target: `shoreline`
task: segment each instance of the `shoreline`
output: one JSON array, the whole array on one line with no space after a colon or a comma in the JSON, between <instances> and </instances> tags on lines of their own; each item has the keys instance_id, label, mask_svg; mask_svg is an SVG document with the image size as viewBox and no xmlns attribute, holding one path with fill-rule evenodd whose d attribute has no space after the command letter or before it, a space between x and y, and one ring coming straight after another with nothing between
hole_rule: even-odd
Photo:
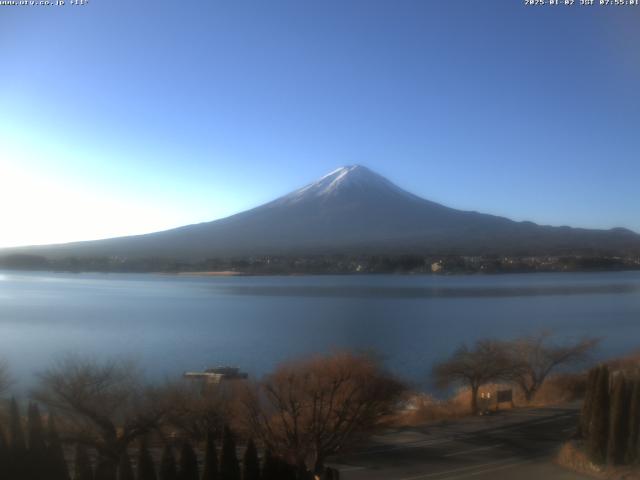
<instances>
[{"instance_id":1,"label":"shoreline","mask_svg":"<svg viewBox=\"0 0 640 480\"><path fill-rule=\"evenodd\" d=\"M156 275L180 277L297 277L320 276L392 276L413 277L417 276L426 277L446 277L485 276L489 277L546 274L562 274L625 273L640 272L640 268L608 269L542 270L518 271L471 271L433 272L311 272L246 272L229 270L213 271L134 271L100 270L34 269L0 268L0 273L41 273L94 274L122 274L145 275Z\"/></svg>"},{"instance_id":2,"label":"shoreline","mask_svg":"<svg viewBox=\"0 0 640 480\"><path fill-rule=\"evenodd\" d=\"M214 276L218 277L241 276L247 276L252 275L247 273L235 271L182 271L180 272L156 272L164 275L187 276Z\"/></svg>"}]
</instances>

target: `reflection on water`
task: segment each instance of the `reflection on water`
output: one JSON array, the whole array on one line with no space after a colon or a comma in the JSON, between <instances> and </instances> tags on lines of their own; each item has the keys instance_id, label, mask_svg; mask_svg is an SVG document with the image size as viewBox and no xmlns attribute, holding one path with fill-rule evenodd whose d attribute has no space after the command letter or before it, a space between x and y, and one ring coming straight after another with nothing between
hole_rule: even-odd
<instances>
[{"instance_id":1,"label":"reflection on water","mask_svg":"<svg viewBox=\"0 0 640 480\"><path fill-rule=\"evenodd\" d=\"M459 344L487 336L507 338L546 329L565 339L589 335L605 338L598 356L612 355L640 347L640 272L577 274L546 274L475 276L396 276L382 275L294 277L183 277L166 275L118 274L68 274L4 272L0 278L0 356L8 359L14 377L26 387L34 378L33 373L46 367L57 356L71 352L101 356L125 356L137 359L148 373L157 378L219 364L236 364L255 377L270 371L279 360L334 349L375 349L384 357L388 367L424 388L431 388L428 375L432 365L450 354Z\"/></svg>"},{"instance_id":2,"label":"reflection on water","mask_svg":"<svg viewBox=\"0 0 640 480\"><path fill-rule=\"evenodd\" d=\"M499 287L389 287L367 286L311 286L307 285L297 286L292 285L282 286L244 286L240 285L215 287L231 295L268 296L329 297L362 298L469 298L494 297L551 296L602 294L627 294L640 292L640 285L628 284L613 284L609 285L566 285Z\"/></svg>"}]
</instances>

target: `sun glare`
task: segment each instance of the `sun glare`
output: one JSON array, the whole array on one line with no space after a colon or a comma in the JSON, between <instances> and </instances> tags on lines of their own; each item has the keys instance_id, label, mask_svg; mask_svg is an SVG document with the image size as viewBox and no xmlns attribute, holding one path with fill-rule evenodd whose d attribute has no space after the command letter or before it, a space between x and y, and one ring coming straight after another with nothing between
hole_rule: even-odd
<instances>
[{"instance_id":1,"label":"sun glare","mask_svg":"<svg viewBox=\"0 0 640 480\"><path fill-rule=\"evenodd\" d=\"M34 169L30 160L16 152L1 152L0 175L3 181L0 190L0 200L3 229L0 239L0 248L25 245L59 243L144 233L179 225L177 213L126 198L106 194L98 187L83 185L50 171Z\"/></svg>"}]
</instances>

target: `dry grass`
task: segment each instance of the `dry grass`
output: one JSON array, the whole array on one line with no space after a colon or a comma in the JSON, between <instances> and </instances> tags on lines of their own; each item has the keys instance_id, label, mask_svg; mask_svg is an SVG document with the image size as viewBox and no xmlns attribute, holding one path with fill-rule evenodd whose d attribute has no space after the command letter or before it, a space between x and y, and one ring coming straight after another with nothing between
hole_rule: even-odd
<instances>
[{"instance_id":1,"label":"dry grass","mask_svg":"<svg viewBox=\"0 0 640 480\"><path fill-rule=\"evenodd\" d=\"M604 470L599 466L592 463L584 452L575 442L571 441L570 442L564 443L560 449L556 458L556 462L560 465L571 470L590 475L599 478L603 478Z\"/></svg>"},{"instance_id":2,"label":"dry grass","mask_svg":"<svg viewBox=\"0 0 640 480\"><path fill-rule=\"evenodd\" d=\"M513 385L496 383L483 386L480 393L491 393L491 401L479 399L479 406L481 410L504 410L516 407L537 407L557 405L573 401L583 397L585 389L586 374L558 374L551 377L545 382L533 401L528 403L519 389ZM459 418L470 415L471 391L467 388L460 388L451 397L444 399L439 399L427 394L415 393L408 398L405 403L405 408L392 419L391 423L401 426L412 426L444 420ZM513 405L507 403L495 404L495 391L512 389L514 396Z\"/></svg>"},{"instance_id":3,"label":"dry grass","mask_svg":"<svg viewBox=\"0 0 640 480\"><path fill-rule=\"evenodd\" d=\"M556 463L566 468L598 479L607 480L640 480L640 472L637 467L609 467L597 465L590 461L578 442L571 441L562 445L556 457Z\"/></svg>"},{"instance_id":4,"label":"dry grass","mask_svg":"<svg viewBox=\"0 0 640 480\"><path fill-rule=\"evenodd\" d=\"M394 423L405 426L413 426L442 420L462 417L468 414L469 408L467 402L462 402L458 396L441 400L427 394L415 394L407 401L407 405L405 409L397 414Z\"/></svg>"}]
</instances>

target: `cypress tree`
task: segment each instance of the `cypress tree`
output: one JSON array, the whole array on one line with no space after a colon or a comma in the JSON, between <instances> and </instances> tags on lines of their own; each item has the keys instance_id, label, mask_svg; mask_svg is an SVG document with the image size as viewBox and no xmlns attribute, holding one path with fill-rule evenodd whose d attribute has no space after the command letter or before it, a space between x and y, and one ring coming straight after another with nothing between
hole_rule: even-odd
<instances>
[{"instance_id":1,"label":"cypress tree","mask_svg":"<svg viewBox=\"0 0 640 480\"><path fill-rule=\"evenodd\" d=\"M113 460L107 457L101 456L97 462L94 480L117 480L117 468L114 464Z\"/></svg>"},{"instance_id":2,"label":"cypress tree","mask_svg":"<svg viewBox=\"0 0 640 480\"><path fill-rule=\"evenodd\" d=\"M9 473L8 478L14 478L19 479L28 478L29 474L29 465L25 440L19 408L15 398L11 399L10 406L9 431L9 444L8 455Z\"/></svg>"},{"instance_id":3,"label":"cypress tree","mask_svg":"<svg viewBox=\"0 0 640 480\"><path fill-rule=\"evenodd\" d=\"M118 474L117 476L118 480L135 480L135 476L132 467L130 458L126 450L125 450L121 456L118 466Z\"/></svg>"},{"instance_id":4,"label":"cypress tree","mask_svg":"<svg viewBox=\"0 0 640 480\"><path fill-rule=\"evenodd\" d=\"M160 474L159 476L160 480L179 480L175 457L173 453L173 450L170 445L165 445L161 458L160 465Z\"/></svg>"},{"instance_id":5,"label":"cypress tree","mask_svg":"<svg viewBox=\"0 0 640 480\"><path fill-rule=\"evenodd\" d=\"M157 476L156 471L153 460L148 449L147 445L145 440L143 439L140 443L138 458L137 475L137 480L157 480Z\"/></svg>"},{"instance_id":6,"label":"cypress tree","mask_svg":"<svg viewBox=\"0 0 640 480\"><path fill-rule=\"evenodd\" d=\"M85 447L77 443L75 451L75 463L74 480L94 480L93 468L92 467L91 462Z\"/></svg>"},{"instance_id":7,"label":"cypress tree","mask_svg":"<svg viewBox=\"0 0 640 480\"><path fill-rule=\"evenodd\" d=\"M278 468L277 461L272 454L270 449L266 449L263 459L262 474L262 480L278 480Z\"/></svg>"},{"instance_id":8,"label":"cypress tree","mask_svg":"<svg viewBox=\"0 0 640 480\"><path fill-rule=\"evenodd\" d=\"M619 465L624 463L627 447L629 424L629 400L626 380L622 374L618 374L615 380L611 403L609 437L607 452L607 462L612 465Z\"/></svg>"},{"instance_id":9,"label":"cypress tree","mask_svg":"<svg viewBox=\"0 0 640 480\"><path fill-rule=\"evenodd\" d=\"M47 428L47 456L48 458L47 465L49 469L48 480L68 480L70 479L68 467L65 459L64 452L57 430L53 414L50 413L48 417Z\"/></svg>"},{"instance_id":10,"label":"cypress tree","mask_svg":"<svg viewBox=\"0 0 640 480\"><path fill-rule=\"evenodd\" d=\"M244 454L243 463L243 480L260 480L260 469L258 455L257 450L255 444L251 438L247 444Z\"/></svg>"},{"instance_id":11,"label":"cypress tree","mask_svg":"<svg viewBox=\"0 0 640 480\"><path fill-rule=\"evenodd\" d=\"M627 444L627 450L625 458L625 463L629 464L634 463L638 460L638 443L640 428L640 379L636 379L631 386L631 390L629 414L629 436Z\"/></svg>"},{"instance_id":12,"label":"cypress tree","mask_svg":"<svg viewBox=\"0 0 640 480\"><path fill-rule=\"evenodd\" d=\"M231 430L227 427L225 425L224 432L220 468L220 480L240 480L241 476L239 462L237 456L235 441Z\"/></svg>"},{"instance_id":13,"label":"cypress tree","mask_svg":"<svg viewBox=\"0 0 640 480\"><path fill-rule=\"evenodd\" d=\"M599 370L598 366L589 370L586 383L585 397L582 406L579 427L579 433L582 438L588 438L589 425L592 413L593 400L597 384L597 379Z\"/></svg>"},{"instance_id":14,"label":"cypress tree","mask_svg":"<svg viewBox=\"0 0 640 480\"><path fill-rule=\"evenodd\" d=\"M31 473L29 477L35 480L46 480L48 477L48 472L47 463L48 459L47 448L42 420L38 406L31 402L28 407L28 456Z\"/></svg>"},{"instance_id":15,"label":"cypress tree","mask_svg":"<svg viewBox=\"0 0 640 480\"><path fill-rule=\"evenodd\" d=\"M218 467L218 461L217 452L213 432L209 431L206 438L205 455L204 470L203 468L202 480L219 480Z\"/></svg>"},{"instance_id":16,"label":"cypress tree","mask_svg":"<svg viewBox=\"0 0 640 480\"><path fill-rule=\"evenodd\" d=\"M299 469L282 459L278 458L277 460L278 468L278 480L295 480L298 478L304 479L303 472L299 472L300 474L299 476L297 470Z\"/></svg>"},{"instance_id":17,"label":"cypress tree","mask_svg":"<svg viewBox=\"0 0 640 480\"><path fill-rule=\"evenodd\" d=\"M609 420L609 405L610 401L609 386L609 373L607 365L604 365L599 368L594 395L592 407L591 418L588 429L587 450L589 456L594 463L604 463L606 458Z\"/></svg>"},{"instance_id":18,"label":"cypress tree","mask_svg":"<svg viewBox=\"0 0 640 480\"><path fill-rule=\"evenodd\" d=\"M328 466L325 470L325 479L328 480L339 480L339 470L329 467Z\"/></svg>"},{"instance_id":19,"label":"cypress tree","mask_svg":"<svg viewBox=\"0 0 640 480\"><path fill-rule=\"evenodd\" d=\"M9 425L10 431L10 435L11 451L22 453L26 451L26 444L18 405L14 397L13 399L12 397L10 407L10 421Z\"/></svg>"},{"instance_id":20,"label":"cypress tree","mask_svg":"<svg viewBox=\"0 0 640 480\"><path fill-rule=\"evenodd\" d=\"M180 480L199 480L198 463L196 454L193 448L189 442L185 441L182 445L180 457L180 474L179 476Z\"/></svg>"},{"instance_id":21,"label":"cypress tree","mask_svg":"<svg viewBox=\"0 0 640 480\"><path fill-rule=\"evenodd\" d=\"M9 477L10 473L9 457L8 444L1 424L0 426L0 472L4 472L5 477Z\"/></svg>"}]
</instances>

